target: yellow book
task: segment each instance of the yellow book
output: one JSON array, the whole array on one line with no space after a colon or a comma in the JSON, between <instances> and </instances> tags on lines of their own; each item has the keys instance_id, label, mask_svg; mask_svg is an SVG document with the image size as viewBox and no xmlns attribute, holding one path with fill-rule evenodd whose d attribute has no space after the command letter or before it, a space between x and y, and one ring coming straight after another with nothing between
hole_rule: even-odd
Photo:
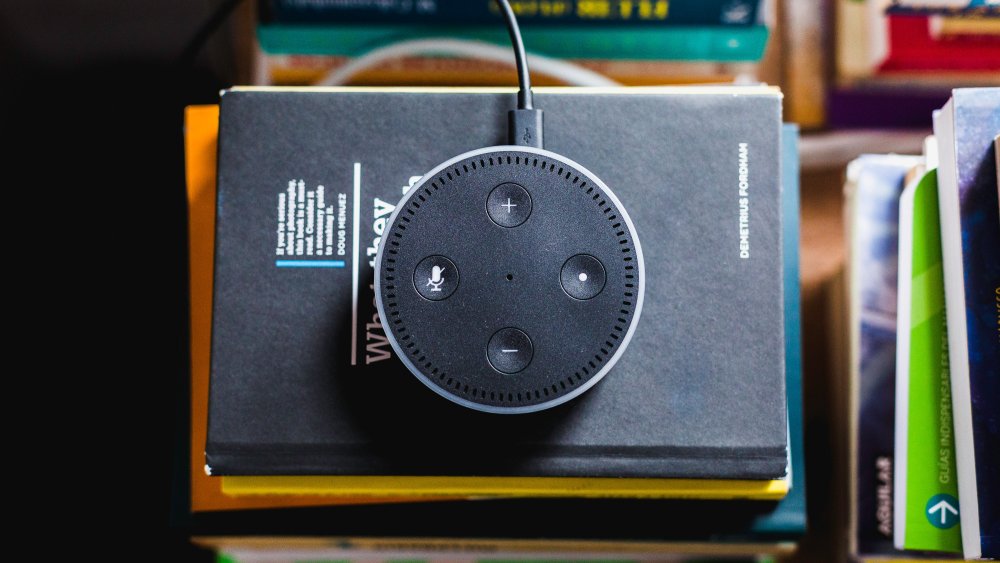
<instances>
[{"instance_id":1,"label":"yellow book","mask_svg":"<svg viewBox=\"0 0 1000 563\"><path fill-rule=\"evenodd\" d=\"M430 496L448 495L470 497L568 497L601 498L610 497L633 498L722 499L749 498L778 500L788 493L787 481L714 480L682 479L518 477L410 476L226 476L221 478L223 493L239 496L275 494L288 495L327 495L331 497L368 495L398 497L425 495Z\"/></svg>"},{"instance_id":2,"label":"yellow book","mask_svg":"<svg viewBox=\"0 0 1000 563\"><path fill-rule=\"evenodd\" d=\"M980 17L968 16L964 17L948 16L933 16L930 20L930 28L932 36L939 39L965 35L984 36L1000 36L1000 18L979 16Z\"/></svg>"}]
</instances>

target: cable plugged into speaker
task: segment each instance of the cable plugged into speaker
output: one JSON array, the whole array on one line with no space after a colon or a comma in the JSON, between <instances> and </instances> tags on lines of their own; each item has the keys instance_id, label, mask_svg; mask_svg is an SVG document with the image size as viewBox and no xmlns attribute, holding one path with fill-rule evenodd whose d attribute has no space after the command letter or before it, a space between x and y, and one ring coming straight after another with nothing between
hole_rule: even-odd
<instances>
[{"instance_id":1,"label":"cable plugged into speaker","mask_svg":"<svg viewBox=\"0 0 1000 563\"><path fill-rule=\"evenodd\" d=\"M518 108L508 113L508 141L509 145L543 148L543 115L541 110L533 108L533 98L526 54L518 23L508 0L495 0L504 18L515 53L515 60L519 79Z\"/></svg>"},{"instance_id":2,"label":"cable plugged into speaker","mask_svg":"<svg viewBox=\"0 0 1000 563\"><path fill-rule=\"evenodd\" d=\"M516 109L508 112L508 141L509 145L543 148L543 114L541 109Z\"/></svg>"},{"instance_id":3,"label":"cable plugged into speaker","mask_svg":"<svg viewBox=\"0 0 1000 563\"><path fill-rule=\"evenodd\" d=\"M508 0L496 0L506 22L515 53L520 85L516 108L508 113L508 145L479 148L443 162L414 183L396 207L383 232L375 264L376 305L389 342L404 365L427 387L456 404L489 413L514 414L536 412L568 402L597 384L611 369L628 345L641 313L644 290L644 264L637 234L623 205L599 177L571 159L543 148L543 112L534 107L525 51L515 17ZM461 237L445 236L441 233L462 233Z\"/></svg>"}]
</instances>

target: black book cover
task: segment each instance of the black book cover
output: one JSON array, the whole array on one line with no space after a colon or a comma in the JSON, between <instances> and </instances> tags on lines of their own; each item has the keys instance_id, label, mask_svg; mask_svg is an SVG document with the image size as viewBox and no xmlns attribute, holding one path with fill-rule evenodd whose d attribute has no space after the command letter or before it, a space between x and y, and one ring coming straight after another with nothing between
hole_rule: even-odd
<instances>
[{"instance_id":1,"label":"black book cover","mask_svg":"<svg viewBox=\"0 0 1000 563\"><path fill-rule=\"evenodd\" d=\"M766 88L714 89L681 88L620 90L538 89L535 104L545 111L546 148L575 160L602 178L628 210L644 248L647 281L644 309L631 344L609 375L582 397L554 409L528 415L505 416L470 411L444 400L418 382L395 357L378 320L372 293L374 250L395 203L421 174L458 153L504 142L507 110L514 106L513 93L481 90L326 90L238 89L225 92L221 102L215 280L207 464L214 475L426 475L715 478L768 480L784 478L787 464L780 190L780 93Z\"/></svg>"}]
</instances>

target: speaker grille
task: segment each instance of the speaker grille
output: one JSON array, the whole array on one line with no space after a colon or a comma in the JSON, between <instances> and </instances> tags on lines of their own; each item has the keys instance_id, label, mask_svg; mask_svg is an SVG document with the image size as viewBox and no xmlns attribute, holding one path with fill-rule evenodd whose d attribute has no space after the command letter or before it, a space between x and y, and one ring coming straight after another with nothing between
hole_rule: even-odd
<instances>
[{"instance_id":1,"label":"speaker grille","mask_svg":"<svg viewBox=\"0 0 1000 563\"><path fill-rule=\"evenodd\" d=\"M593 175L552 153L502 150L460 158L427 176L408 192L384 233L377 276L380 313L397 351L416 375L442 395L470 407L499 412L539 410L571 398L603 373L628 339L639 312L642 287L642 261L629 220L611 193ZM514 376L494 370L486 358L486 336L507 325L526 330L535 350L529 366ZM585 302L566 295L553 272L576 253L596 256L608 274L601 294ZM524 225L506 229L490 222L483 205L491 189L508 181L524 186L532 196L532 213ZM433 255L443 255L458 265L458 289L447 299L432 302L420 296L412 280L416 262Z\"/></svg>"}]
</instances>

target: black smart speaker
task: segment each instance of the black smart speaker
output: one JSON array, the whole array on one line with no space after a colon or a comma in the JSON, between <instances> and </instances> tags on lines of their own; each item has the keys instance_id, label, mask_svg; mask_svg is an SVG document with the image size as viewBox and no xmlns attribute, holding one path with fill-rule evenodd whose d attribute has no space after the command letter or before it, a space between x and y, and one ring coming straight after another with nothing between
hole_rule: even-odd
<instances>
[{"instance_id":1,"label":"black smart speaker","mask_svg":"<svg viewBox=\"0 0 1000 563\"><path fill-rule=\"evenodd\" d=\"M460 405L487 412L515 414L543 410L574 399L603 378L625 350L638 321L643 301L644 271L641 249L631 220L613 193L596 175L566 157L543 149L542 111L534 108L523 46L515 17L506 0L497 0L514 44L520 83L517 108L508 115L508 145L483 148L454 157L431 170L406 192L384 231L376 259L375 292L378 311L390 343L409 370L435 392Z\"/></svg>"},{"instance_id":2,"label":"black smart speaker","mask_svg":"<svg viewBox=\"0 0 1000 563\"><path fill-rule=\"evenodd\" d=\"M412 187L397 207L383 235L376 263L376 296L378 310L393 347L406 366L433 391L465 407L496 413L525 413L556 406L578 396L605 376L626 348L641 312L644 284L643 255L631 221L614 194L598 177L568 158L536 147L498 146L468 152L437 166Z\"/></svg>"}]
</instances>

